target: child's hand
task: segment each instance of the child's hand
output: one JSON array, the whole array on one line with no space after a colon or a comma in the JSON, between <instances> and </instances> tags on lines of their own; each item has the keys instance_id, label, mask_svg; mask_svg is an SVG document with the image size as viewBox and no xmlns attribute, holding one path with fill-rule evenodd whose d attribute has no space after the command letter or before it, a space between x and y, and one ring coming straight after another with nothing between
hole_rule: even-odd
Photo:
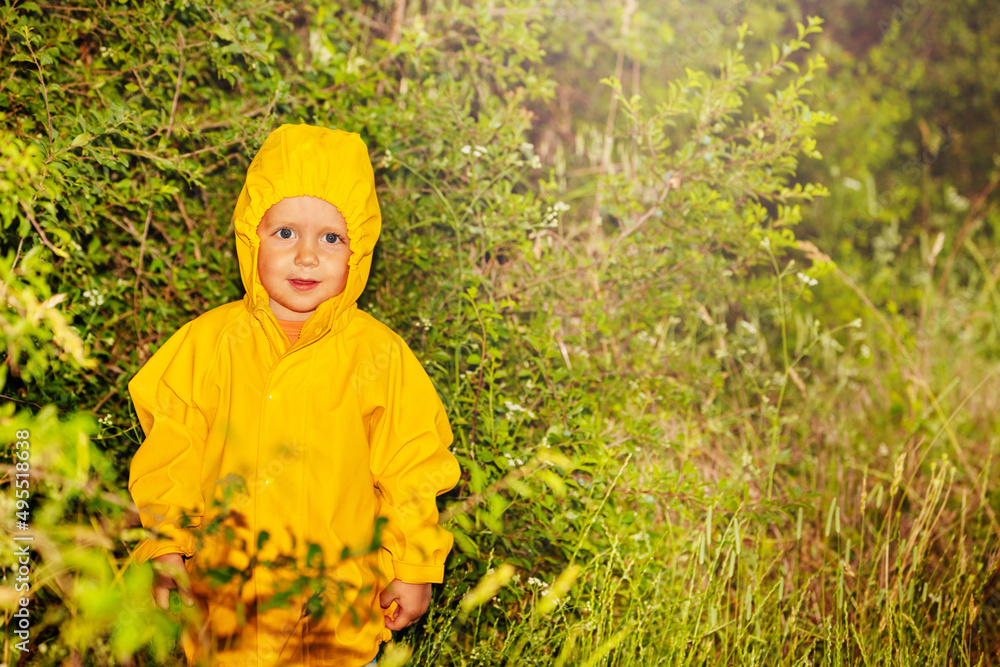
<instances>
[{"instance_id":1,"label":"child's hand","mask_svg":"<svg viewBox=\"0 0 1000 667\"><path fill-rule=\"evenodd\" d=\"M184 603L190 607L194 602L188 583L182 555L178 553L171 553L155 557L153 561L163 566L164 572L157 572L153 585L153 595L155 603L164 610L169 610L169 595L171 589L177 589Z\"/></svg>"},{"instance_id":2,"label":"child's hand","mask_svg":"<svg viewBox=\"0 0 1000 667\"><path fill-rule=\"evenodd\" d=\"M413 624L428 608L431 598L431 583L419 584L405 583L398 579L394 579L390 584L380 595L380 604L383 609L388 609L393 601L397 602L397 607L392 617L385 616L385 626L391 630L401 630Z\"/></svg>"}]
</instances>

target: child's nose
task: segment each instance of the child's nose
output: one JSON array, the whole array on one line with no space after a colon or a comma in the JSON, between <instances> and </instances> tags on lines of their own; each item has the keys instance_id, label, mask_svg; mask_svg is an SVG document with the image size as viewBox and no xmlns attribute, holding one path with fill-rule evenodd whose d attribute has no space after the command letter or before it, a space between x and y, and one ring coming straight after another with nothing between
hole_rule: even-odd
<instances>
[{"instance_id":1,"label":"child's nose","mask_svg":"<svg viewBox=\"0 0 1000 667\"><path fill-rule=\"evenodd\" d=\"M297 265L305 267L315 266L318 262L318 258L317 249L311 244L306 242L299 244L296 254L295 261Z\"/></svg>"}]
</instances>

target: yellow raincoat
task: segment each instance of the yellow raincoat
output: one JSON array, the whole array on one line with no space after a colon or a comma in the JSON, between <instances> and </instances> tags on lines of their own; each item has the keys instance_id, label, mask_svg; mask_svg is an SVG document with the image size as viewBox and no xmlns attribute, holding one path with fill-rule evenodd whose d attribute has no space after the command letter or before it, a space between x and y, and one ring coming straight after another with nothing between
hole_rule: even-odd
<instances>
[{"instance_id":1,"label":"yellow raincoat","mask_svg":"<svg viewBox=\"0 0 1000 667\"><path fill-rule=\"evenodd\" d=\"M200 632L211 639L186 645L189 661L207 659L218 665L364 665L392 634L385 628L378 595L394 577L409 583L440 583L453 536L439 525L435 497L457 484L460 468L448 449L453 437L443 406L423 368L402 338L355 305L367 281L381 220L367 148L357 134L302 125L284 125L270 135L252 162L233 217L245 299L213 309L180 328L142 368L128 386L146 438L132 460L129 487L146 529L155 532L134 551L138 563L165 553L184 553L206 621ZM268 208L285 197L309 195L335 205L346 219L350 241L349 276L343 293L322 303L305 323L294 346L280 329L258 274L258 224ZM320 573L328 613L317 619L303 610L311 589L290 594L290 609L267 607L274 595L288 591L298 575ZM226 477L242 477L246 487L230 497L228 516L218 511ZM208 568L234 576L209 588L204 576ZM296 566L271 567L258 564L283 556L294 557ZM371 548L378 519L385 519L378 549ZM306 561L310 543L321 546L323 557Z\"/></svg>"}]
</instances>

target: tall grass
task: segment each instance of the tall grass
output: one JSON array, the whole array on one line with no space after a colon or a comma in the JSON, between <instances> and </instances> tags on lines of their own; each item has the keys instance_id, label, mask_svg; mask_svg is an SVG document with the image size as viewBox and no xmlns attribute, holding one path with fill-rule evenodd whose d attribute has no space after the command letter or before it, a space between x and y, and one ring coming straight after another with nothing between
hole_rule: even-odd
<instances>
[{"instance_id":1,"label":"tall grass","mask_svg":"<svg viewBox=\"0 0 1000 667\"><path fill-rule=\"evenodd\" d=\"M996 525L991 507L997 475L991 456L997 445L998 374L974 346L962 346L954 335L961 321L929 340L930 358L951 359L920 376L893 347L900 334L887 328L884 314L823 333L804 303L789 303L776 281L775 296L785 337L778 343L786 381L755 393L752 382L732 377L715 400L722 406L711 419L700 410L655 416L637 404L600 415L604 442L618 442L589 478L611 480L587 502L579 539L594 547L571 554L570 571L542 561L502 572L495 557L473 594L442 589L434 614L414 643L413 664L500 665L997 665ZM511 493L506 481L530 482L539 469L533 462L512 471L490 493ZM703 359L713 351L693 336L681 354ZM530 540L545 536L545 523L530 525ZM831 275L825 290L852 290ZM610 383L600 403L615 404L615 390ZM643 424L647 437L632 437L638 424ZM565 590L567 571L574 584Z\"/></svg>"}]
</instances>

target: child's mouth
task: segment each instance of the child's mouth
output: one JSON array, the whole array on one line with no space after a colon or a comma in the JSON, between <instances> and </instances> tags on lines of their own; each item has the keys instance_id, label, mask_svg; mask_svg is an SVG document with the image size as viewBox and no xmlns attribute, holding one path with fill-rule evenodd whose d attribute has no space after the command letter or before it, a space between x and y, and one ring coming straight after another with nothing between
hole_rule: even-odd
<instances>
[{"instance_id":1,"label":"child's mouth","mask_svg":"<svg viewBox=\"0 0 1000 667\"><path fill-rule=\"evenodd\" d=\"M319 281L311 280L293 279L289 279L289 281L294 288L301 291L307 291L312 289L319 284Z\"/></svg>"}]
</instances>

